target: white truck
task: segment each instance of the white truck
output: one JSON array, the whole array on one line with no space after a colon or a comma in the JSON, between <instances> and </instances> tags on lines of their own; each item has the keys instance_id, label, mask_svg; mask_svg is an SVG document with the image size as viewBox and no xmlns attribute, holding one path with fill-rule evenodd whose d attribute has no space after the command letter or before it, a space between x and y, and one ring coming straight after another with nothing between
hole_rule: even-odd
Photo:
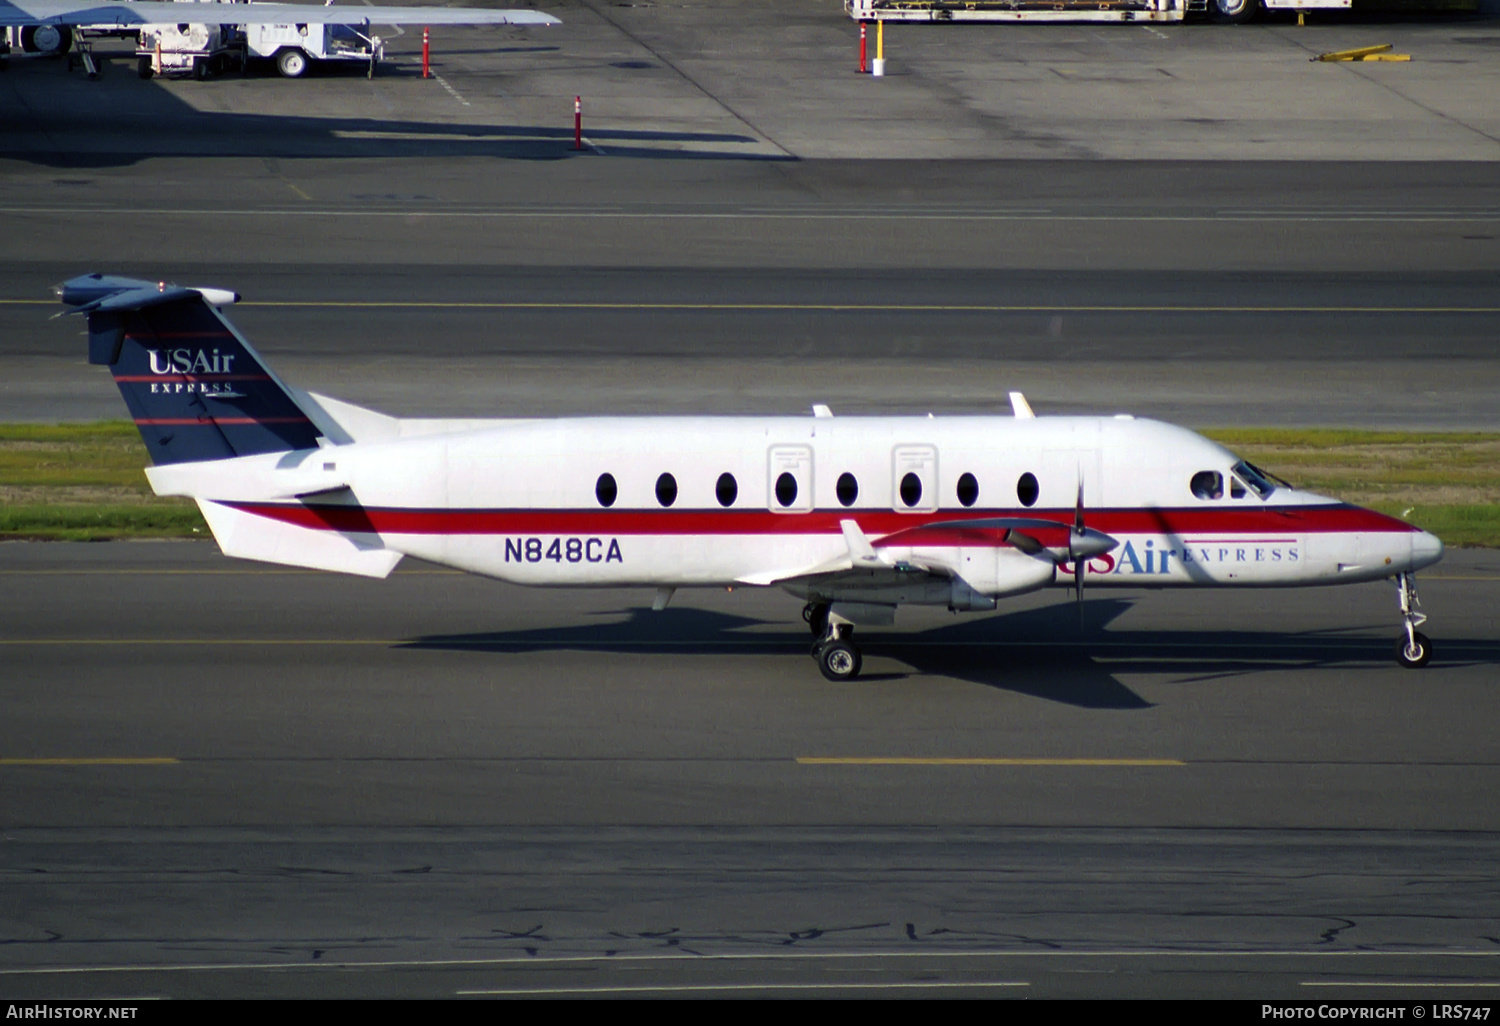
<instances>
[{"instance_id":1,"label":"white truck","mask_svg":"<svg viewBox=\"0 0 1500 1026\"><path fill-rule=\"evenodd\" d=\"M383 40L354 26L327 24L290 24L210 25L185 22L177 24L144 25L139 30L137 50L138 72L143 79L157 75L190 74L201 79L232 69L245 70L250 60L263 59L273 61L279 73L288 79L303 76L312 61L365 61L372 76L376 64L384 57ZM240 2L244 0L201 0L201 2ZM188 4L197 0L178 0Z\"/></svg>"},{"instance_id":2,"label":"white truck","mask_svg":"<svg viewBox=\"0 0 1500 1026\"><path fill-rule=\"evenodd\" d=\"M1008 21L1179 22L1191 15L1211 16L1221 21L1235 23L1249 20L1261 9L1303 11L1351 8L1351 0L845 0L845 9L855 21L924 21L947 22L972 21Z\"/></svg>"}]
</instances>

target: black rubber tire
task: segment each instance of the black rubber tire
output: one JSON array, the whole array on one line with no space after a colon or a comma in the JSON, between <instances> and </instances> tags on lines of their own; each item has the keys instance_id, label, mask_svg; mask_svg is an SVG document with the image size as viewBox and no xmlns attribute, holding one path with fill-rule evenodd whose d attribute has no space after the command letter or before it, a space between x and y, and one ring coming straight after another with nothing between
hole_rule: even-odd
<instances>
[{"instance_id":1,"label":"black rubber tire","mask_svg":"<svg viewBox=\"0 0 1500 1026\"><path fill-rule=\"evenodd\" d=\"M1212 14L1215 21L1224 24L1243 24L1255 18L1259 11L1260 5L1259 0L1210 0Z\"/></svg>"},{"instance_id":2,"label":"black rubber tire","mask_svg":"<svg viewBox=\"0 0 1500 1026\"><path fill-rule=\"evenodd\" d=\"M833 640L821 646L817 656L819 668L826 679L835 682L849 681L858 677L862 667L862 658L858 648L848 641L840 640Z\"/></svg>"},{"instance_id":3,"label":"black rubber tire","mask_svg":"<svg viewBox=\"0 0 1500 1026\"><path fill-rule=\"evenodd\" d=\"M61 55L68 52L72 43L72 29L68 26L48 26L29 26L22 29L21 38L21 47L23 52L32 53L43 53L51 55ZM37 42L38 33L48 34L48 30L55 31L57 35L56 45L49 49L42 49Z\"/></svg>"},{"instance_id":4,"label":"black rubber tire","mask_svg":"<svg viewBox=\"0 0 1500 1026\"><path fill-rule=\"evenodd\" d=\"M149 80L154 76L153 63L153 59L148 56L143 56L138 58L137 69L138 76L142 79Z\"/></svg>"},{"instance_id":5,"label":"black rubber tire","mask_svg":"<svg viewBox=\"0 0 1500 1026\"><path fill-rule=\"evenodd\" d=\"M803 609L803 619L808 625L813 636L821 638L827 633L828 617L830 607L828 603L808 603Z\"/></svg>"},{"instance_id":6,"label":"black rubber tire","mask_svg":"<svg viewBox=\"0 0 1500 1026\"><path fill-rule=\"evenodd\" d=\"M310 62L306 54L299 49L292 48L280 51L277 55L276 60L277 70L282 77L291 78L297 78L303 76L306 72Z\"/></svg>"},{"instance_id":7,"label":"black rubber tire","mask_svg":"<svg viewBox=\"0 0 1500 1026\"><path fill-rule=\"evenodd\" d=\"M1424 634L1420 632L1415 632L1416 652L1408 651L1407 637L1403 634L1397 638L1395 647L1397 662L1404 667L1412 669L1418 669L1426 666L1432 657L1433 649L1430 639Z\"/></svg>"},{"instance_id":8,"label":"black rubber tire","mask_svg":"<svg viewBox=\"0 0 1500 1026\"><path fill-rule=\"evenodd\" d=\"M193 59L193 76L196 80L205 81L211 76L211 69L207 58L198 57Z\"/></svg>"}]
</instances>

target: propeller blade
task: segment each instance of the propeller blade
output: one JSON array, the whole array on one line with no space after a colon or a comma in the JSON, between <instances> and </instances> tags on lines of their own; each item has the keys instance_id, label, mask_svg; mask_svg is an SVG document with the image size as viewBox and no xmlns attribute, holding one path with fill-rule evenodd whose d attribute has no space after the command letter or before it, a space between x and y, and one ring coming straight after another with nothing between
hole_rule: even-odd
<instances>
[{"instance_id":1,"label":"propeller blade","mask_svg":"<svg viewBox=\"0 0 1500 1026\"><path fill-rule=\"evenodd\" d=\"M1036 555L1042 552L1044 547L1039 540L1012 528L1006 531L1005 541L1018 550L1028 555Z\"/></svg>"},{"instance_id":2,"label":"propeller blade","mask_svg":"<svg viewBox=\"0 0 1500 1026\"><path fill-rule=\"evenodd\" d=\"M1087 560L1084 558L1080 558L1075 561L1074 570L1075 602L1078 620L1078 627L1081 632L1084 627L1083 586L1084 577Z\"/></svg>"}]
</instances>

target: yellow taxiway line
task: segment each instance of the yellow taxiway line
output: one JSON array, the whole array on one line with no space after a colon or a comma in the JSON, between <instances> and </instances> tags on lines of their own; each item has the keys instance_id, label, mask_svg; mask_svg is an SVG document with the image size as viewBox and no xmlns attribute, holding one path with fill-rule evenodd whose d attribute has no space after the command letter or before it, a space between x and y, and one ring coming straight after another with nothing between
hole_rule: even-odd
<instances>
[{"instance_id":1,"label":"yellow taxiway line","mask_svg":"<svg viewBox=\"0 0 1500 1026\"><path fill-rule=\"evenodd\" d=\"M797 763L803 765L832 765L855 766L889 765L896 766L1027 766L1149 767L1186 766L1186 761L1172 759L1144 758L1005 758L968 757L797 757Z\"/></svg>"}]
</instances>

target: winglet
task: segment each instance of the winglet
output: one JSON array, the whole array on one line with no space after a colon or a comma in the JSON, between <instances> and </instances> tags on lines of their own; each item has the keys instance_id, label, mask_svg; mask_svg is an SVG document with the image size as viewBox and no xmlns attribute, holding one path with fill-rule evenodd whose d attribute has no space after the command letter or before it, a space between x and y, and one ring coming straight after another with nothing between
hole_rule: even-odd
<instances>
[{"instance_id":1,"label":"winglet","mask_svg":"<svg viewBox=\"0 0 1500 1026\"><path fill-rule=\"evenodd\" d=\"M1011 391L1009 396L1014 416L1018 419L1034 419L1035 415L1022 393L1018 391Z\"/></svg>"}]
</instances>

